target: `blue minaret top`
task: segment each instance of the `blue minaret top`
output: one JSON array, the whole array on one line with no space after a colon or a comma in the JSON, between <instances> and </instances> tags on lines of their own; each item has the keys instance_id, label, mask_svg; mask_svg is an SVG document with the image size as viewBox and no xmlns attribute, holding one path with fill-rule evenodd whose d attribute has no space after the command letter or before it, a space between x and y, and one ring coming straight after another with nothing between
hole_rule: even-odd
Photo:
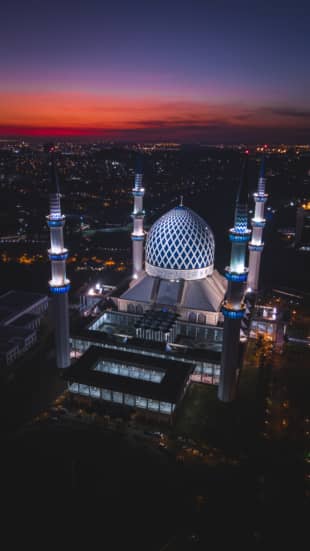
<instances>
[{"instance_id":1,"label":"blue minaret top","mask_svg":"<svg viewBox=\"0 0 310 551\"><path fill-rule=\"evenodd\" d=\"M229 237L232 244L230 266L226 271L226 277L231 278L227 276L232 272L242 274L246 280L245 272L247 272L245 263L246 255L246 244L250 238L251 232L248 228L248 176L247 172L248 164L248 157L246 156L243 163L241 174L240 182L237 195L234 222L234 227L229 230Z\"/></svg>"},{"instance_id":2,"label":"blue minaret top","mask_svg":"<svg viewBox=\"0 0 310 551\"><path fill-rule=\"evenodd\" d=\"M248 224L248 156L246 156L243 163L241 175L240 182L237 195L235 212L234 225L234 231L241 234L246 232Z\"/></svg>"}]
</instances>

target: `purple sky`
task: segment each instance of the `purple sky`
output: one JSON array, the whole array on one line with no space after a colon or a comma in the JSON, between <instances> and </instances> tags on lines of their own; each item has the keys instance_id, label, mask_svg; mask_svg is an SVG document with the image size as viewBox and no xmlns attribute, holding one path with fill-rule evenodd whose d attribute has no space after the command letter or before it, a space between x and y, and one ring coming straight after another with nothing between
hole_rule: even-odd
<instances>
[{"instance_id":1,"label":"purple sky","mask_svg":"<svg viewBox=\"0 0 310 551\"><path fill-rule=\"evenodd\" d=\"M266 3L220 0L187 2L171 0L152 2L125 1L121 2L55 0L49 4L36 0L4 3L1 10L0 56L0 135L77 134L128 139L167 139L219 141L310 141L310 76L309 65L310 43L310 3L306 0L294 2L272 0L266 8Z\"/></svg>"}]
</instances>

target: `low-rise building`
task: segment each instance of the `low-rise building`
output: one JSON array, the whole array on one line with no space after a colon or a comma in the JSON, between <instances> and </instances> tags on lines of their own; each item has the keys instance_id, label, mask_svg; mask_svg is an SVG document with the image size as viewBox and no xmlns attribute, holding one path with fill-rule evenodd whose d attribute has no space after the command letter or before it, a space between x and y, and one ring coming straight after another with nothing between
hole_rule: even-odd
<instances>
[{"instance_id":1,"label":"low-rise building","mask_svg":"<svg viewBox=\"0 0 310 551\"><path fill-rule=\"evenodd\" d=\"M37 342L37 331L40 326L41 320L48 308L48 296L36 293L32 293L11 290L0 296L0 362L2 366L9 366L19 357L27 351Z\"/></svg>"},{"instance_id":2,"label":"low-rise building","mask_svg":"<svg viewBox=\"0 0 310 551\"><path fill-rule=\"evenodd\" d=\"M137 353L118 350L105 350L96 346L91 346L84 355L63 372L63 376L68 382L68 389L71 394L86 397L92 401L96 400L108 402L140 410L145 410L160 417L171 418L184 395L190 380L190 376L193 368L192 364L171 359L151 357L146 358Z\"/></svg>"}]
</instances>

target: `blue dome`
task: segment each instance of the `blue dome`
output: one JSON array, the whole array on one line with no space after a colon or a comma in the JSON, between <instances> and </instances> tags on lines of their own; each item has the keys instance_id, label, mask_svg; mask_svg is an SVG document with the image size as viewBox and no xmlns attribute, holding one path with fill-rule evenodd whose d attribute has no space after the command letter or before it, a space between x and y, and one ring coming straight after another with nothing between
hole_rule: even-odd
<instances>
[{"instance_id":1,"label":"blue dome","mask_svg":"<svg viewBox=\"0 0 310 551\"><path fill-rule=\"evenodd\" d=\"M146 271L151 275L171 279L183 278L184 279L199 279L211 274L213 270L215 244L213 234L211 230L204 220L197 214L190 209L182 206L178 206L165 214L155 222L148 233L146 241Z\"/></svg>"}]
</instances>

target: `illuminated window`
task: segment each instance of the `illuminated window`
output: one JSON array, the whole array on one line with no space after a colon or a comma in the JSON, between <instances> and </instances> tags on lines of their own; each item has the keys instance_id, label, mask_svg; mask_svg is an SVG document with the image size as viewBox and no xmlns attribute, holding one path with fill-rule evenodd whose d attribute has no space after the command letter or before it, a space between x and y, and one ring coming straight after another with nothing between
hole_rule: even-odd
<instances>
[{"instance_id":1,"label":"illuminated window","mask_svg":"<svg viewBox=\"0 0 310 551\"><path fill-rule=\"evenodd\" d=\"M110 362L109 363L101 361L95 366L95 371L99 371L119 375L125 377L127 377L160 383L164 376L164 372L155 370L146 369L134 366L127 366L123 364L118 364Z\"/></svg>"},{"instance_id":2,"label":"illuminated window","mask_svg":"<svg viewBox=\"0 0 310 551\"><path fill-rule=\"evenodd\" d=\"M113 391L112 394L112 401L118 403L122 403L123 401L123 393L115 391Z\"/></svg>"},{"instance_id":3,"label":"illuminated window","mask_svg":"<svg viewBox=\"0 0 310 551\"><path fill-rule=\"evenodd\" d=\"M125 394L124 397L124 402L126 405L133 406L135 405L135 397L129 394Z\"/></svg>"},{"instance_id":4,"label":"illuminated window","mask_svg":"<svg viewBox=\"0 0 310 551\"><path fill-rule=\"evenodd\" d=\"M203 373L206 374L211 374L213 373L213 369L208 363L208 366L204 366L203 369Z\"/></svg>"},{"instance_id":5,"label":"illuminated window","mask_svg":"<svg viewBox=\"0 0 310 551\"><path fill-rule=\"evenodd\" d=\"M111 401L111 391L106 389L102 389L102 397L104 400Z\"/></svg>"},{"instance_id":6,"label":"illuminated window","mask_svg":"<svg viewBox=\"0 0 310 551\"><path fill-rule=\"evenodd\" d=\"M171 403L165 402L160 402L160 412L165 413L171 413L172 407Z\"/></svg>"},{"instance_id":7,"label":"illuminated window","mask_svg":"<svg viewBox=\"0 0 310 551\"><path fill-rule=\"evenodd\" d=\"M95 398L100 398L100 389L96 387L92 386L88 387L90 388L90 396L94 397Z\"/></svg>"},{"instance_id":8,"label":"illuminated window","mask_svg":"<svg viewBox=\"0 0 310 551\"><path fill-rule=\"evenodd\" d=\"M147 408L147 402L146 398L138 396L136 398L136 406L140 408Z\"/></svg>"},{"instance_id":9,"label":"illuminated window","mask_svg":"<svg viewBox=\"0 0 310 551\"><path fill-rule=\"evenodd\" d=\"M128 375L129 371L127 366L121 365L119 368L119 375L126 377L128 377Z\"/></svg>"},{"instance_id":10,"label":"illuminated window","mask_svg":"<svg viewBox=\"0 0 310 551\"><path fill-rule=\"evenodd\" d=\"M159 403L158 401L149 399L148 402L148 408L149 410L158 411L159 409Z\"/></svg>"}]
</instances>

